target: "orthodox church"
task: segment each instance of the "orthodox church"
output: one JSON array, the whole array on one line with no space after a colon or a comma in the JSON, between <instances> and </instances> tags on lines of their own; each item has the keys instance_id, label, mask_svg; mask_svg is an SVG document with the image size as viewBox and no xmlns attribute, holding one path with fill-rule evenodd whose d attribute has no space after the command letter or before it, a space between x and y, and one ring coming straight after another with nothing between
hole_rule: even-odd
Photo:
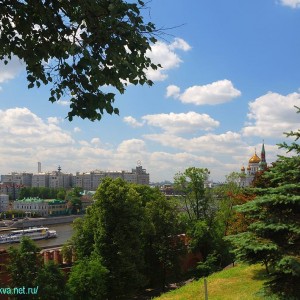
<instances>
[{"instance_id":1,"label":"orthodox church","mask_svg":"<svg viewBox=\"0 0 300 300\"><path fill-rule=\"evenodd\" d=\"M261 152L261 157L260 157L256 154L256 150L255 149L255 153L249 160L249 161L247 169L245 169L244 165L241 169L241 173L239 185L242 187L245 187L250 186L254 179L255 175L257 172L266 170L267 168L266 156L265 151L264 143L263 141Z\"/></svg>"}]
</instances>

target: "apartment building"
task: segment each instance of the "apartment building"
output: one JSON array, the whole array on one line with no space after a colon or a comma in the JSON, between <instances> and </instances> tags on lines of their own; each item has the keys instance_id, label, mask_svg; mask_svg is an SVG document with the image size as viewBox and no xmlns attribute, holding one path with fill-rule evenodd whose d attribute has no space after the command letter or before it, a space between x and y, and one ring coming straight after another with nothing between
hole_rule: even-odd
<instances>
[{"instance_id":1,"label":"apartment building","mask_svg":"<svg viewBox=\"0 0 300 300\"><path fill-rule=\"evenodd\" d=\"M0 186L0 192L6 194L11 194L13 199L16 199L18 195L18 189L23 186L34 187L65 188L66 189L73 187L80 187L84 189L93 191L96 190L99 185L104 178L108 177L113 179L120 178L130 183L149 185L149 174L140 165L130 171L104 171L98 170L82 173L78 172L74 175L70 173L62 173L59 166L58 171L43 173L13 173L6 175L2 175L2 183Z\"/></svg>"},{"instance_id":2,"label":"apartment building","mask_svg":"<svg viewBox=\"0 0 300 300\"><path fill-rule=\"evenodd\" d=\"M108 177L113 179L120 178L127 182L132 183L138 184L149 185L150 179L149 173L146 172L146 169L143 169L142 166L138 166L130 172L126 171L104 171L96 170L91 172L83 173L77 173L73 178L73 186L80 187L86 190L96 190L99 185L104 178Z\"/></svg>"},{"instance_id":3,"label":"apartment building","mask_svg":"<svg viewBox=\"0 0 300 300\"><path fill-rule=\"evenodd\" d=\"M13 172L11 173L6 175L2 175L1 178L2 183L8 185L13 185L11 184L27 186L31 186L32 178L33 175L34 174L25 172L21 173Z\"/></svg>"},{"instance_id":4,"label":"apartment building","mask_svg":"<svg viewBox=\"0 0 300 300\"><path fill-rule=\"evenodd\" d=\"M72 187L72 179L73 175L69 173L63 173L59 171L55 171L50 174L49 175L49 187L52 188L63 188L67 189Z\"/></svg>"},{"instance_id":5,"label":"apartment building","mask_svg":"<svg viewBox=\"0 0 300 300\"><path fill-rule=\"evenodd\" d=\"M49 187L49 180L50 174L48 173L36 173L38 174L33 174L32 181L32 187Z\"/></svg>"}]
</instances>

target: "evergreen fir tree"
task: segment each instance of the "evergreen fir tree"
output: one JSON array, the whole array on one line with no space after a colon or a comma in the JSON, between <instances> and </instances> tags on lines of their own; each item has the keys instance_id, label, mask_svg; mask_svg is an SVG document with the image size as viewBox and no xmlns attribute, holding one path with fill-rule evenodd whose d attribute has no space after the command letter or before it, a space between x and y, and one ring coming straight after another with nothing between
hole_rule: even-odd
<instances>
[{"instance_id":1,"label":"evergreen fir tree","mask_svg":"<svg viewBox=\"0 0 300 300\"><path fill-rule=\"evenodd\" d=\"M244 213L247 218L252 221L246 232L229 237L235 247L235 253L238 259L251 263L255 263L260 262L264 264L270 277L266 284L271 293L278 295L280 299L299 299L300 291L300 184L300 147L297 141L300 136L300 131L296 132L290 132L285 135L295 137L295 141L290 145L284 143L278 146L287 150L293 156L280 156L274 165L265 172L263 176L270 185L264 188L256 189L257 196L254 200L237 207L237 211Z\"/></svg>"}]
</instances>

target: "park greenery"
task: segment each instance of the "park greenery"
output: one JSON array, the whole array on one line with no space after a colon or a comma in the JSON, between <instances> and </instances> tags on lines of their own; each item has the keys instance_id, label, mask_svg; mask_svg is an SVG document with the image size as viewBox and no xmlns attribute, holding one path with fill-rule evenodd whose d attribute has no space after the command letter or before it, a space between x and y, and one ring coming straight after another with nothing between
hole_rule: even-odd
<instances>
[{"instance_id":1,"label":"park greenery","mask_svg":"<svg viewBox=\"0 0 300 300\"><path fill-rule=\"evenodd\" d=\"M128 183L120 179L105 178L99 186L94 197L94 202L87 210L84 218L77 219L74 225L75 233L62 250L66 258L76 254L76 260L67 279L60 274L55 264L42 266L36 257L37 251L33 243L24 239L19 250L11 249L10 254L12 258L9 267L13 284L17 286L38 282L46 293L50 290L52 284L57 297L68 297L72 299L131 299L138 296L147 288L154 288L162 292L170 281L179 281L187 277L202 278L216 272L233 263L261 264L266 270L262 295L276 299L296 299L300 293L299 285L300 277L300 184L300 147L297 142L300 136L299 131L286 134L296 140L290 144L282 143L280 147L286 149L289 155L280 157L266 171L258 173L251 188L242 188L238 186L239 173L232 173L227 176L225 184L215 187L208 187L206 183L209 173L207 169L190 167L181 173L177 173L174 178L175 197L166 197L156 188ZM202 259L190 272L183 274L181 264L188 253L201 254ZM75 203L80 195L80 190L74 189L67 192L65 198ZM40 281L47 276L51 277L46 286ZM56 288L60 281L61 289Z\"/></svg>"},{"instance_id":2,"label":"park greenery","mask_svg":"<svg viewBox=\"0 0 300 300\"><path fill-rule=\"evenodd\" d=\"M88 208L84 217L76 220L74 225L75 233L64 247L65 257L76 253L76 260L67 278L61 271L58 265L52 262L44 264L39 254L40 250L31 240L24 238L19 247L9 247L10 262L6 266L11 278L11 287L39 286L39 295L22 295L22 299L129 299L138 296L146 287L157 288L163 292L169 280L179 281L186 276L202 278L222 269L230 263L239 262L264 266L267 274L264 281L264 295L281 299L299 299L300 291L300 148L298 142L300 135L299 131L287 133L287 137L296 139L290 144L284 142L279 146L288 152L288 156L279 156L277 161L265 171L256 175L252 188L242 189L238 185L241 174L233 173L228 175L224 184L213 189L205 185L209 173L209 169L190 167L174 176L174 186L177 197L166 198L157 188L126 183L122 180L106 178L100 184L94 197L95 203ZM12 59L19 58L26 67L28 88L51 84L49 101L56 102L63 99L70 101L70 110L67 117L70 121L76 116L94 121L101 119L104 114L119 114L118 108L114 106L115 93L124 93L128 84L154 84L145 76L148 69L156 69L161 66L153 64L147 55L159 32L153 23L144 21L142 11L147 6L143 1L103 0L53 1L20 1L2 0L0 4L0 58L6 65ZM76 188L69 191L43 188L22 188L19 199L32 197L64 199L69 202L73 214L81 210L80 191ZM190 273L181 275L181 262L187 253L201 254L202 259ZM181 238L184 234L187 238L187 245Z\"/></svg>"},{"instance_id":3,"label":"park greenery","mask_svg":"<svg viewBox=\"0 0 300 300\"><path fill-rule=\"evenodd\" d=\"M19 58L26 67L28 88L51 84L49 101L54 102L64 99L70 101L70 110L67 117L71 122L75 115L92 121L101 119L103 114L119 114L119 110L113 104L116 92L124 93L128 84L153 85L152 81L147 78L146 73L148 69L156 69L161 66L152 63L147 53L156 41L155 37L159 32L153 23L144 21L143 10L148 8L143 1L103 0L53 1L47 0L37 1L20 1L2 0L0 4L0 58L6 65L13 58ZM111 87L112 92L108 92L107 86Z\"/></svg>"},{"instance_id":4,"label":"park greenery","mask_svg":"<svg viewBox=\"0 0 300 300\"><path fill-rule=\"evenodd\" d=\"M111 299L128 299L149 284L157 284L164 288L168 271L176 268L179 257L183 250L181 242L177 237L181 232L180 216L178 212L178 204L173 200L167 200L157 189L153 189L147 186L140 186L127 183L120 179L113 180L107 177L100 185L95 195L95 203L87 209L86 218L76 220L75 227L75 234L71 240L71 244L76 253L79 265L81 261L98 259L107 271L106 278L106 298Z\"/></svg>"},{"instance_id":5,"label":"park greenery","mask_svg":"<svg viewBox=\"0 0 300 300\"><path fill-rule=\"evenodd\" d=\"M225 217L220 212L220 203L226 203L226 197L220 201L221 193L204 188L204 182L207 171L199 168L188 168L184 174L193 174L195 180L193 183L195 187L201 186L196 193L182 183L179 198L168 198L160 192L158 188L127 183L120 178L115 180L107 178L102 181L94 197L95 203L87 209L85 217L75 220L75 232L72 238L64 247L63 252L66 261L71 259L72 253L76 253L76 261L71 270L68 280L61 280L61 286L70 299L128 299L140 293L148 286L163 291L170 280L179 281L183 279L180 263L188 251L202 254L205 266L199 264L198 268L191 275L200 277L220 269L231 262L227 243L223 241L225 229L222 221ZM35 282L42 276L46 276L48 269L43 270L41 275L36 271L30 271L27 262L31 264L37 254L36 247L31 249L21 246L19 255L17 250L11 250L13 268L9 269L15 274L19 274L17 267L27 274L19 280L28 280ZM76 200L81 193L77 188L66 192L66 199ZM187 214L185 210L187 201L185 197L192 201L198 209ZM16 258L26 256L28 250L32 261L28 259L23 263ZM189 245L184 244L183 235L189 235ZM46 290L50 288L41 283L41 287ZM17 284L17 279L13 277L12 284ZM54 279L49 285L58 283ZM24 244L32 245L25 239ZM188 186L190 178L185 178ZM36 259L36 265L40 264ZM48 265L47 268L55 268Z\"/></svg>"}]
</instances>

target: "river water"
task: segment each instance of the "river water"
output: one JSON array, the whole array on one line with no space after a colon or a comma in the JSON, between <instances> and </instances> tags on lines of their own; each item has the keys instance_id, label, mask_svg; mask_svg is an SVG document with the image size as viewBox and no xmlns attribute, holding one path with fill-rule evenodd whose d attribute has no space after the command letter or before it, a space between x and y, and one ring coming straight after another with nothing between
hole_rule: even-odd
<instances>
[{"instance_id":1,"label":"river water","mask_svg":"<svg viewBox=\"0 0 300 300\"><path fill-rule=\"evenodd\" d=\"M69 223L65 224L61 224L44 226L57 231L57 238L48 239L36 241L34 242L40 247L55 247L55 246L64 244L71 237L73 233L73 230L72 223ZM0 245L0 249L6 249L10 247L11 245L14 246L20 245L17 243L13 244L2 244Z\"/></svg>"}]
</instances>

